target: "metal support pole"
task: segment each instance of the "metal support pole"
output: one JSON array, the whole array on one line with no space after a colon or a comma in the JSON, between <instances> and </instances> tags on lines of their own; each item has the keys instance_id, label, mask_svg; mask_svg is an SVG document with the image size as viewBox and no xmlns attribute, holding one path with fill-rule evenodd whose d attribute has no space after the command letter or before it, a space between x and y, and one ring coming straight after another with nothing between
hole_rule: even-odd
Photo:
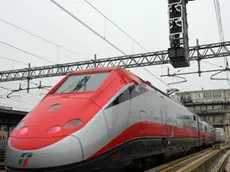
<instances>
[{"instance_id":1,"label":"metal support pole","mask_svg":"<svg viewBox=\"0 0 230 172\"><path fill-rule=\"evenodd\" d=\"M199 50L199 41L200 40L196 39L197 49L197 54L198 60L197 58L198 66L198 72L200 78L201 76L201 66L200 62L201 60Z\"/></svg>"},{"instance_id":2,"label":"metal support pole","mask_svg":"<svg viewBox=\"0 0 230 172\"><path fill-rule=\"evenodd\" d=\"M96 57L97 57L95 53L94 55L94 66L96 69Z\"/></svg>"},{"instance_id":3,"label":"metal support pole","mask_svg":"<svg viewBox=\"0 0 230 172\"><path fill-rule=\"evenodd\" d=\"M10 135L10 127L9 123L10 123L8 118L7 123L7 141L9 139Z\"/></svg>"},{"instance_id":4,"label":"metal support pole","mask_svg":"<svg viewBox=\"0 0 230 172\"><path fill-rule=\"evenodd\" d=\"M31 80L30 76L30 72L31 64L29 62L28 66L28 70L27 83L27 93L29 93L30 83L30 78Z\"/></svg>"}]
</instances>

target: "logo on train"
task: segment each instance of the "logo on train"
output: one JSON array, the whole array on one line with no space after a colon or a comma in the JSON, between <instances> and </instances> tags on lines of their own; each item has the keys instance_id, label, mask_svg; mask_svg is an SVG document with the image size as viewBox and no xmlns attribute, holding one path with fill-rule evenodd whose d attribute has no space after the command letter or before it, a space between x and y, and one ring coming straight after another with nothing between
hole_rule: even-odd
<instances>
[{"instance_id":1,"label":"logo on train","mask_svg":"<svg viewBox=\"0 0 230 172\"><path fill-rule=\"evenodd\" d=\"M23 153L20 157L18 164L20 167L24 167L27 166L28 163L30 159L33 155L33 153Z\"/></svg>"}]
</instances>

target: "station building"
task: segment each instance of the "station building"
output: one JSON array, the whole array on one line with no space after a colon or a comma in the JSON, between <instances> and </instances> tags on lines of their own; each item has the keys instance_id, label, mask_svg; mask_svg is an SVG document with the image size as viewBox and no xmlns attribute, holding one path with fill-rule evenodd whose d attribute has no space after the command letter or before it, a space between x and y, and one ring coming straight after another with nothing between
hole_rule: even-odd
<instances>
[{"instance_id":1,"label":"station building","mask_svg":"<svg viewBox=\"0 0 230 172\"><path fill-rule=\"evenodd\" d=\"M223 128L225 131L226 136L230 137L230 89L217 89L213 90L200 90L194 91L178 92L173 95L171 97L180 102L190 109L192 111L199 115L201 119L213 125L214 127Z\"/></svg>"}]
</instances>

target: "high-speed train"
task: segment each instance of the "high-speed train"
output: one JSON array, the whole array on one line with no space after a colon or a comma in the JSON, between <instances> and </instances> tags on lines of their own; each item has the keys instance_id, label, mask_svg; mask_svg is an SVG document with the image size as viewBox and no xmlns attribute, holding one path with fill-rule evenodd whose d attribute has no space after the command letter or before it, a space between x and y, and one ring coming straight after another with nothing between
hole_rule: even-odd
<instances>
[{"instance_id":1,"label":"high-speed train","mask_svg":"<svg viewBox=\"0 0 230 172\"><path fill-rule=\"evenodd\" d=\"M114 169L129 165L141 159L148 157L156 157L165 155L171 152L187 151L204 146L213 144L216 139L216 132L214 127L203 121L181 104L172 99L155 87L149 82L145 81L126 69L113 67L115 68L100 68L90 69L74 72L66 76L59 82L50 91L40 102L17 126L12 133L8 141L5 160L6 168L7 172L48 171L77 171L87 171L103 169Z\"/></svg>"}]
</instances>

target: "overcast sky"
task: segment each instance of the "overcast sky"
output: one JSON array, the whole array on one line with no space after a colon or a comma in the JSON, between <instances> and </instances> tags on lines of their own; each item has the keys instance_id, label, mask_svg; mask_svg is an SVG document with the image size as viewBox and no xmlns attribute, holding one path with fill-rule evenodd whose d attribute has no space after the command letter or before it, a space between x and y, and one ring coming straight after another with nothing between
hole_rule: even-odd
<instances>
[{"instance_id":1,"label":"overcast sky","mask_svg":"<svg viewBox=\"0 0 230 172\"><path fill-rule=\"evenodd\" d=\"M48 0L0 0L0 19L4 20L17 26L29 31L68 49L76 53L68 52L54 45L32 36L0 21L0 41L4 42L37 55L54 63L61 63L78 61L92 59L94 54L99 58L118 56L122 55L121 53L99 38ZM169 46L169 41L168 12L166 0L88 0L124 30L149 51L166 50ZM127 54L146 52L143 48L136 44L129 38L107 21L83 0L58 0L57 2L105 37ZM190 46L195 45L197 38L201 44L214 43L220 41L218 30L213 0L199 0L188 3L189 40ZM53 63L29 55L9 47L0 43L0 56L8 58L18 62L14 62L0 58L0 71L23 68L27 67L26 64L30 63L34 66L48 65ZM47 91L43 90L30 91L32 93L21 92L14 94L16 96L9 99L4 99L7 91L0 88L0 105L11 106L17 109L31 110L39 101ZM198 90L202 88L209 89L230 88L226 81L210 81L211 72L198 77L198 75L193 75L185 76L188 82L170 86L180 89L181 91ZM220 0L222 19L226 41L230 41L230 25L229 21L230 15L230 0ZM133 72L162 90L165 91L168 87L141 68L130 69ZM171 65L146 67L159 78L161 74L166 74L168 66L171 72L175 72L179 69L173 69ZM224 65L224 59L220 58L202 62L202 69L214 69L219 67L205 63L210 62L219 65ZM0 83L1 86L11 89L17 89L20 83L25 87L25 82L12 82ZM42 79L42 84L53 86L59 81L61 77L50 78ZM184 72L197 70L197 63L192 63L191 67L182 70ZM161 78L165 83L176 82L175 78L167 78ZM34 80L32 81L37 83L41 80ZM226 76L225 72L222 76Z\"/></svg>"}]
</instances>

